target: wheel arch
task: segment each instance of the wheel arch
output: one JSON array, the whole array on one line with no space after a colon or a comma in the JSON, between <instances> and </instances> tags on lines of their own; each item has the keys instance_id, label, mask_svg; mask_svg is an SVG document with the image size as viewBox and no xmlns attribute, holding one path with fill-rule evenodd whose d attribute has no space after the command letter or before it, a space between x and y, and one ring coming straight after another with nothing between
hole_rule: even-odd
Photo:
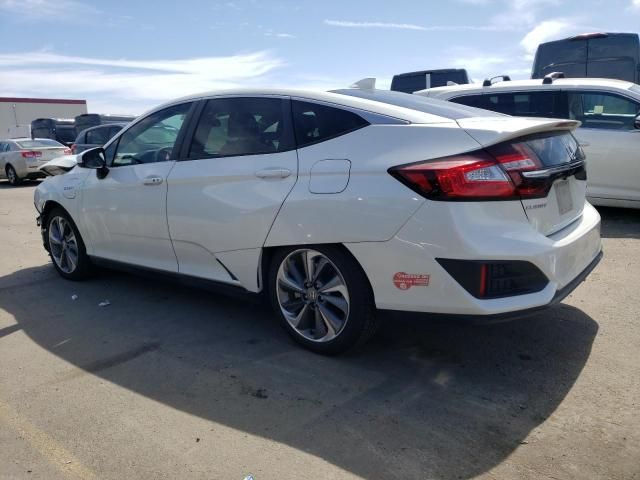
<instances>
[{"instance_id":1,"label":"wheel arch","mask_svg":"<svg viewBox=\"0 0 640 480\"><path fill-rule=\"evenodd\" d=\"M367 281L367 285L375 301L375 293L372 286L371 279L361 263L353 254L348 247L341 243L323 243L321 244L312 244L286 245L263 247L258 275L259 284L263 293L268 294L267 288L268 282L268 273L275 253L281 249L290 249L294 250L300 248L311 248L327 246L338 248L351 258L358 266L363 273Z\"/></svg>"}]
</instances>

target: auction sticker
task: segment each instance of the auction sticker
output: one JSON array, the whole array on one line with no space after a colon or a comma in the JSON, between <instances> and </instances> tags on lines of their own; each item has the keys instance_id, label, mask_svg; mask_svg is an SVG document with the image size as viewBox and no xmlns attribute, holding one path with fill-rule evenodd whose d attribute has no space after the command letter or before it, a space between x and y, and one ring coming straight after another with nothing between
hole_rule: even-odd
<instances>
[{"instance_id":1,"label":"auction sticker","mask_svg":"<svg viewBox=\"0 0 640 480\"><path fill-rule=\"evenodd\" d=\"M398 272L394 274L393 279L394 284L398 289L403 290L407 290L413 286L417 286L428 287L430 280L430 275L420 274L413 274L402 272Z\"/></svg>"}]
</instances>

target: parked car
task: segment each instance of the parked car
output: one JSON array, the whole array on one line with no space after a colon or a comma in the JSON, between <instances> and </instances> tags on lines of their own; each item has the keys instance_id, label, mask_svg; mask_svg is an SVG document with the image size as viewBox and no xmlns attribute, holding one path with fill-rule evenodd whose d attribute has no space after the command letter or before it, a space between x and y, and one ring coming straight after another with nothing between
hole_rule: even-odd
<instances>
[{"instance_id":1,"label":"parked car","mask_svg":"<svg viewBox=\"0 0 640 480\"><path fill-rule=\"evenodd\" d=\"M608 78L640 83L640 40L637 33L590 33L540 44L535 55L531 78L540 79L553 72L562 71L566 77L581 78Z\"/></svg>"},{"instance_id":2,"label":"parked car","mask_svg":"<svg viewBox=\"0 0 640 480\"><path fill-rule=\"evenodd\" d=\"M392 78L391 90L407 93L411 93L428 88L444 86L451 82L458 84L466 84L470 82L466 69L439 69L437 70L427 70L404 73L396 75Z\"/></svg>"},{"instance_id":3,"label":"parked car","mask_svg":"<svg viewBox=\"0 0 640 480\"><path fill-rule=\"evenodd\" d=\"M10 184L15 186L20 184L25 179L33 179L45 177L43 173L39 171L39 167L51 159L66 154L70 153L70 149L55 140L38 138L34 139L28 138L15 138L17 139L0 140L0 178L6 178Z\"/></svg>"},{"instance_id":4,"label":"parked car","mask_svg":"<svg viewBox=\"0 0 640 480\"><path fill-rule=\"evenodd\" d=\"M89 149L101 146L105 144L124 127L127 123L112 123L89 128L80 132L71 147L72 153L77 154Z\"/></svg>"},{"instance_id":5,"label":"parked car","mask_svg":"<svg viewBox=\"0 0 640 480\"><path fill-rule=\"evenodd\" d=\"M516 116L566 118L583 122L574 134L585 150L587 156L589 176L587 195L590 202L596 205L633 208L640 208L640 171L638 160L640 145L640 86L629 82L606 79L567 79L548 76L543 80L534 80L499 82L489 85L476 84L464 86L444 87L417 92L421 95Z\"/></svg>"},{"instance_id":6,"label":"parked car","mask_svg":"<svg viewBox=\"0 0 640 480\"><path fill-rule=\"evenodd\" d=\"M135 116L125 115L114 115L102 114L88 113L86 114L82 114L75 117L76 134L78 134L84 130L96 126L110 124L118 124L127 123L135 119Z\"/></svg>"},{"instance_id":7,"label":"parked car","mask_svg":"<svg viewBox=\"0 0 640 480\"><path fill-rule=\"evenodd\" d=\"M74 120L69 119L39 118L31 121L31 138L46 138L54 140L68 146L72 143L75 137L75 125Z\"/></svg>"},{"instance_id":8,"label":"parked car","mask_svg":"<svg viewBox=\"0 0 640 480\"><path fill-rule=\"evenodd\" d=\"M124 128L102 148L84 151L72 172L45 179L36 190L34 199L46 248L58 273L65 279L82 279L94 264L151 270L186 280L218 284L237 291L267 295L284 327L297 342L317 352L336 353L364 341L374 331L376 308L493 319L522 315L561 301L591 270L601 257L600 216L585 200L585 171L582 153L571 133L579 122L538 119L518 119L454 104L391 91L350 89L325 93L283 90L238 90L188 97L159 107Z\"/></svg>"}]
</instances>

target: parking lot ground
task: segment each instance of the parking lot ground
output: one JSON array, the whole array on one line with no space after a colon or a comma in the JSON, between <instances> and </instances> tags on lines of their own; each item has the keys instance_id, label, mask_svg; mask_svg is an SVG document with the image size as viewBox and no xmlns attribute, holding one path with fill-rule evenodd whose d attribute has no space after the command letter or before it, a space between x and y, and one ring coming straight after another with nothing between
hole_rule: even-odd
<instances>
[{"instance_id":1,"label":"parking lot ground","mask_svg":"<svg viewBox=\"0 0 640 480\"><path fill-rule=\"evenodd\" d=\"M14 189L0 181L0 479L134 479L241 479L251 472L256 480L287 479L623 479L640 479L640 212L602 208L605 257L595 271L562 305L517 322L480 326L430 322L401 315L386 315L380 332L368 346L344 357L325 358L297 348L273 320L267 308L203 291L107 271L84 283L65 282L56 275L41 246L32 203L33 184ZM107 298L111 306L98 307Z\"/></svg>"}]
</instances>

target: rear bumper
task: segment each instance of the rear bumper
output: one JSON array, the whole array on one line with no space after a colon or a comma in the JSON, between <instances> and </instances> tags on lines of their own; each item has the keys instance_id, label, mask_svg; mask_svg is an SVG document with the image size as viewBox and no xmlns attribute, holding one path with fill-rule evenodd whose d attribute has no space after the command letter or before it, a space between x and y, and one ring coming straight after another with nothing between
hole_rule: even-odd
<instances>
[{"instance_id":1,"label":"rear bumper","mask_svg":"<svg viewBox=\"0 0 640 480\"><path fill-rule=\"evenodd\" d=\"M597 264L602 256L599 213L587 203L581 217L561 231L547 237L538 232L526 222L522 221L523 211L520 202L502 202L483 207L479 204L446 205L442 202L429 202L388 242L359 243L346 245L363 267L373 288L377 308L384 310L408 311L483 319L483 321L493 321L523 316L559 302L578 286ZM466 291L434 258L446 258L468 260L516 260L529 262L539 268L549 280L546 286L537 292L492 299L476 298ZM392 280L397 273L415 275L429 280L399 287Z\"/></svg>"}]
</instances>

